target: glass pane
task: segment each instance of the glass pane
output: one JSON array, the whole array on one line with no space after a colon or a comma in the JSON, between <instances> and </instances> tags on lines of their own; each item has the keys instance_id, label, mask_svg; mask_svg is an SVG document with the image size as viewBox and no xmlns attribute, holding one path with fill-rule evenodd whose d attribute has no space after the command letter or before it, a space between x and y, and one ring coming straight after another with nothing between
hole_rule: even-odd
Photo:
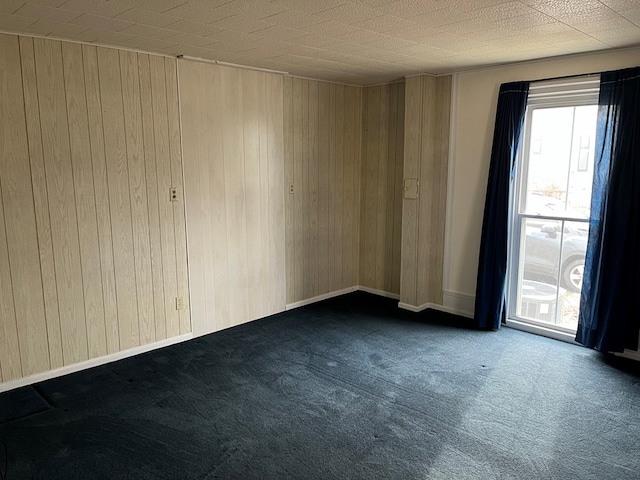
<instances>
[{"instance_id":1,"label":"glass pane","mask_svg":"<svg viewBox=\"0 0 640 480\"><path fill-rule=\"evenodd\" d=\"M560 294L557 325L573 329L577 328L580 296L584 271L584 266L588 235L588 223L582 222L565 222L560 275Z\"/></svg>"},{"instance_id":2,"label":"glass pane","mask_svg":"<svg viewBox=\"0 0 640 480\"><path fill-rule=\"evenodd\" d=\"M557 287L558 279L557 275L561 248L561 236L562 221L541 219L523 219L521 255L521 263L518 273L518 316L551 323L555 323L556 306L558 291Z\"/></svg>"},{"instance_id":3,"label":"glass pane","mask_svg":"<svg viewBox=\"0 0 640 480\"><path fill-rule=\"evenodd\" d=\"M539 108L532 111L529 148L528 165L523 184L523 200L522 211L529 214L553 216L563 216L588 219L589 214L594 160L597 105L571 107Z\"/></svg>"}]
</instances>

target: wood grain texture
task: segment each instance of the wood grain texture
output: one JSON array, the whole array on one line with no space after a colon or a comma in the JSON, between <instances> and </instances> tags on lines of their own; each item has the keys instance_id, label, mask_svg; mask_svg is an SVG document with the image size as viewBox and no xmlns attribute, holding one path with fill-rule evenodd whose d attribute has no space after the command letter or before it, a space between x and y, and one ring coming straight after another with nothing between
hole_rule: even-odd
<instances>
[{"instance_id":1,"label":"wood grain texture","mask_svg":"<svg viewBox=\"0 0 640 480\"><path fill-rule=\"evenodd\" d=\"M344 168L344 212L342 220L344 245L343 259L357 259L357 261L343 261L343 286L355 285L359 283L359 273L360 253L359 244L360 238L361 180L360 175L362 158L361 143L360 139L363 135L362 110L363 89L355 87L345 87L345 137L343 146L346 162ZM358 225L358 228L353 228L353 225Z\"/></svg>"},{"instance_id":2,"label":"wood grain texture","mask_svg":"<svg viewBox=\"0 0 640 480\"><path fill-rule=\"evenodd\" d=\"M436 78L429 76L421 76L422 104L421 110L422 122L418 176L420 183L417 214L418 229L416 241L417 247L417 263L415 267L416 281L416 296L415 305L422 305L430 300L430 292L435 286L431 286L431 280L435 277L433 270L437 268L432 262L435 251L438 247L436 243L437 238L432 234L434 216L438 216L434 209L434 197L437 197L438 187L435 183L435 173L438 160L435 156L436 127L435 123L436 89Z\"/></svg>"},{"instance_id":3,"label":"wood grain texture","mask_svg":"<svg viewBox=\"0 0 640 480\"><path fill-rule=\"evenodd\" d=\"M42 283L38 246L25 117L18 37L0 34L0 141L0 190L2 194L4 229L20 355L20 365L16 365L15 348L11 350L9 364L3 364L3 371L7 372L7 378L15 376L21 367L22 375L28 375L44 371L50 368ZM3 332L6 327L9 336L7 341L11 341L13 329L11 325L11 308L7 308L7 318L2 318ZM6 269L1 276L4 281L8 281ZM10 289L3 287L5 294Z\"/></svg>"},{"instance_id":4,"label":"wood grain texture","mask_svg":"<svg viewBox=\"0 0 640 480\"><path fill-rule=\"evenodd\" d=\"M420 173L422 134L422 98L423 94L422 87L422 78L418 76L406 78L405 87L405 123L403 177L418 179ZM402 217L401 275L400 296L401 302L417 306L417 270L418 208L418 199L408 198L403 198Z\"/></svg>"},{"instance_id":5,"label":"wood grain texture","mask_svg":"<svg viewBox=\"0 0 640 480\"><path fill-rule=\"evenodd\" d=\"M73 180L74 184L82 277L82 285L84 296L84 308L86 328L87 353L89 359L107 354L103 296L96 210L95 190L91 159L91 149L88 122L82 49L80 44L62 43L65 90Z\"/></svg>"},{"instance_id":6,"label":"wood grain texture","mask_svg":"<svg viewBox=\"0 0 640 480\"><path fill-rule=\"evenodd\" d=\"M145 180L147 191L147 201L149 229L149 246L150 246L154 321L153 330L148 333L150 342L162 337L158 336L159 332L166 332L166 318L164 296L163 261L161 242L159 204L167 198L161 198L162 191L158 187L155 147L154 120L151 92L151 80L149 55L138 54L138 70L140 89L145 169ZM144 339L147 333L141 328L141 339Z\"/></svg>"},{"instance_id":7,"label":"wood grain texture","mask_svg":"<svg viewBox=\"0 0 640 480\"><path fill-rule=\"evenodd\" d=\"M263 217L261 193L261 185L266 182L267 178L266 172L261 171L261 157L266 157L266 152L261 152L260 133L266 118L265 112L260 112L260 105L259 101L261 80L259 72L247 71L246 74L242 73L240 98L242 102L240 122L242 126L239 130L242 132L243 142L241 154L244 161L239 163L243 168L242 175L245 187L244 195L245 209L243 213L245 218L246 246L245 260L247 270L246 297L244 301L246 305L246 319L256 319L259 312L263 311L268 289L261 288L260 283L264 278L264 267L262 260L268 251L268 243L262 237L262 223Z\"/></svg>"},{"instance_id":8,"label":"wood grain texture","mask_svg":"<svg viewBox=\"0 0 640 480\"><path fill-rule=\"evenodd\" d=\"M24 93L25 109L30 161L38 239L39 257L41 269L48 342L51 368L58 368L64 365L62 353L62 343L54 259L48 198L41 130L33 39L28 37L19 37Z\"/></svg>"},{"instance_id":9,"label":"wood grain texture","mask_svg":"<svg viewBox=\"0 0 640 480\"><path fill-rule=\"evenodd\" d=\"M293 81L292 77L285 77L282 79L283 87L283 108L284 166L284 185L283 200L286 199L285 203L289 206L289 196L293 195L290 191L290 185L295 187L294 178L294 133L293 98ZM286 279L295 279L295 273L294 266L295 264L295 230L294 232L295 215L294 208L286 208L285 215L285 231ZM285 281L286 285L286 295L287 303L290 299L295 298L295 284L291 281ZM322 279L322 273L319 281L323 286ZM322 166L322 153L320 154L320 161ZM319 140L321 146L323 141ZM323 171L321 166L319 171Z\"/></svg>"},{"instance_id":10,"label":"wood grain texture","mask_svg":"<svg viewBox=\"0 0 640 480\"><path fill-rule=\"evenodd\" d=\"M336 131L334 148L335 162L335 176L332 183L335 183L335 190L334 203L332 207L334 214L333 224L335 233L332 258L334 266L333 271L333 280L332 284L337 286L338 290L352 285L344 285L343 278L344 262L343 253L346 248L346 244L343 234L343 222L345 206L343 204L345 187L344 182L344 172L347 162L344 155L345 126L344 122L345 110L344 97L345 85L338 84L335 88L335 118L334 122Z\"/></svg>"},{"instance_id":11,"label":"wood grain texture","mask_svg":"<svg viewBox=\"0 0 640 480\"><path fill-rule=\"evenodd\" d=\"M155 341L159 336L176 335L190 330L189 310L176 310L175 296L188 297L184 212L182 199L171 204L168 187L182 184L182 162L175 60L99 47L0 34L0 131L0 381L7 381Z\"/></svg>"},{"instance_id":12,"label":"wood grain texture","mask_svg":"<svg viewBox=\"0 0 640 480\"><path fill-rule=\"evenodd\" d=\"M404 146L405 90L405 84L401 82L398 86L397 100L398 98L398 106L396 118L396 146L394 163L396 180L395 184L399 187L395 189L393 205L394 219L392 227L393 231L392 266L391 288L399 293L400 288L401 268L402 216L403 192L402 188L404 156Z\"/></svg>"},{"instance_id":13,"label":"wood grain texture","mask_svg":"<svg viewBox=\"0 0 640 480\"><path fill-rule=\"evenodd\" d=\"M180 89L184 158L184 167L191 294L194 334L201 335L285 310L285 221L284 199L285 167L283 133L283 83L280 77L269 74L179 60Z\"/></svg>"},{"instance_id":14,"label":"wood grain texture","mask_svg":"<svg viewBox=\"0 0 640 480\"><path fill-rule=\"evenodd\" d=\"M401 247L401 228L402 208L401 202L403 174L404 126L403 106L405 101L404 96L404 83L364 88L363 113L362 172L361 183L363 192L360 225L361 242L360 257L360 280L362 285L379 290L397 294L400 292L399 268ZM394 277L394 267L398 274Z\"/></svg>"},{"instance_id":15,"label":"wood grain texture","mask_svg":"<svg viewBox=\"0 0 640 480\"><path fill-rule=\"evenodd\" d=\"M304 266L303 262L304 252L304 211L302 198L306 195L303 189L303 174L302 170L303 156L303 114L302 110L303 96L303 87L304 80L299 78L293 78L293 97L292 101L293 147L294 194L288 196L286 208L293 210L294 224L292 232L293 242L293 278L287 278L287 284L293 284L293 297L287 299L287 303L292 303L301 299L306 298L303 292L303 278Z\"/></svg>"},{"instance_id":16,"label":"wood grain texture","mask_svg":"<svg viewBox=\"0 0 640 480\"><path fill-rule=\"evenodd\" d=\"M319 291L325 292L329 291L329 285L332 283L329 277L329 263L327 260L331 257L329 249L329 163L330 159L329 144L329 133L330 127L329 104L325 101L319 102L318 115L318 152L319 174L318 180L319 218L319 256L318 285ZM319 98L325 99L329 97L329 84L325 82L319 82Z\"/></svg>"},{"instance_id":17,"label":"wood grain texture","mask_svg":"<svg viewBox=\"0 0 640 480\"><path fill-rule=\"evenodd\" d=\"M322 260L320 257L319 204L319 174L318 151L319 115L318 81L309 81L308 109L308 207L309 231L309 246L308 250L309 260L308 264L309 278L309 282L308 287L310 292L319 292L319 276L320 264Z\"/></svg>"},{"instance_id":18,"label":"wood grain texture","mask_svg":"<svg viewBox=\"0 0 640 480\"><path fill-rule=\"evenodd\" d=\"M177 75L177 63L174 59L164 58L167 90L166 94L168 121L170 161L172 185L177 188L178 198L173 204L173 210L176 265L176 275L178 296L184 299L185 307L179 311L180 334L191 332L191 317L188 303L189 295L187 260L187 252L183 181L182 148L181 139L179 105Z\"/></svg>"},{"instance_id":19,"label":"wood grain texture","mask_svg":"<svg viewBox=\"0 0 640 480\"><path fill-rule=\"evenodd\" d=\"M48 195L49 200L61 329L63 361L66 365L86 360L88 356L82 273L73 171L71 156L62 56L61 42L36 39L34 41L41 126Z\"/></svg>"},{"instance_id":20,"label":"wood grain texture","mask_svg":"<svg viewBox=\"0 0 640 480\"><path fill-rule=\"evenodd\" d=\"M20 355L18 335L13 296L13 291L9 261L8 251L1 186L0 184L0 381L8 381L22 377L22 369Z\"/></svg>"},{"instance_id":21,"label":"wood grain texture","mask_svg":"<svg viewBox=\"0 0 640 480\"><path fill-rule=\"evenodd\" d=\"M358 239L360 203L359 198L360 139L361 135L360 111L361 89L339 85L296 78L290 79L284 78L285 84L290 83L292 88L285 88L284 108L284 141L291 153L285 157L293 164L287 168L293 171L294 194L285 195L287 223L286 227L287 249L287 270L287 303L291 303L358 284L359 254Z\"/></svg>"},{"instance_id":22,"label":"wood grain texture","mask_svg":"<svg viewBox=\"0 0 640 480\"><path fill-rule=\"evenodd\" d=\"M430 303L442 304L442 293L446 183L447 170L451 76L438 78L422 75L406 79L404 178L419 178L419 198L403 200L400 301L417 306Z\"/></svg>"},{"instance_id":23,"label":"wood grain texture","mask_svg":"<svg viewBox=\"0 0 640 480\"><path fill-rule=\"evenodd\" d=\"M128 164L121 73L119 52L113 49L97 48L102 104L105 153L109 191L112 237L114 254L120 349L127 349L139 345L138 304L136 286L135 257L134 253Z\"/></svg>"},{"instance_id":24,"label":"wood grain texture","mask_svg":"<svg viewBox=\"0 0 640 480\"><path fill-rule=\"evenodd\" d=\"M154 306L148 207L141 101L138 57L137 53L120 51L119 55L121 74L123 114L124 118L128 173L129 177L129 197L131 212L133 249L138 315L138 343L143 344L151 342L155 337Z\"/></svg>"},{"instance_id":25,"label":"wood grain texture","mask_svg":"<svg viewBox=\"0 0 640 480\"><path fill-rule=\"evenodd\" d=\"M264 84L267 88L264 107L267 117L267 139L268 170L269 184L268 188L269 216L269 256L271 303L268 310L273 312L280 311L286 303L286 272L285 268L286 258L285 222L285 165L282 161L285 143L283 134L284 112L278 105L283 105L283 80L281 76L268 75Z\"/></svg>"},{"instance_id":26,"label":"wood grain texture","mask_svg":"<svg viewBox=\"0 0 640 480\"><path fill-rule=\"evenodd\" d=\"M91 144L92 164L96 205L97 222L101 269L101 278L103 291L104 325L107 348L107 353L114 353L120 351L120 345L116 289L115 266L111 222L109 191L105 151L102 104L98 66L97 48L93 46L83 45L83 58L90 144Z\"/></svg>"},{"instance_id":27,"label":"wood grain texture","mask_svg":"<svg viewBox=\"0 0 640 480\"><path fill-rule=\"evenodd\" d=\"M170 202L165 201L172 185L171 168L170 162L168 112L166 100L166 75L164 59L160 57L150 56L151 94L152 98L156 167L159 202L160 232L163 272L165 315L166 320L165 331L161 328L156 330L157 339L169 338L178 335L180 330L180 324L178 310L176 310L177 284L174 217L173 208Z\"/></svg>"}]
</instances>

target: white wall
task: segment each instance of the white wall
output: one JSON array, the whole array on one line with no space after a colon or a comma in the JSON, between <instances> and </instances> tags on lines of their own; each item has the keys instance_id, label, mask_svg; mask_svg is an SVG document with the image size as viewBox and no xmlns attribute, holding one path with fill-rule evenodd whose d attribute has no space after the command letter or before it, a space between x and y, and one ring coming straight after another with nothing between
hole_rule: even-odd
<instances>
[{"instance_id":1,"label":"white wall","mask_svg":"<svg viewBox=\"0 0 640 480\"><path fill-rule=\"evenodd\" d=\"M473 308L484 202L489 165L497 96L500 84L511 81L534 80L612 70L640 65L640 48L635 48L515 64L460 73L454 76L454 94L452 107L450 169L449 175L444 283L444 305L470 314Z\"/></svg>"}]
</instances>

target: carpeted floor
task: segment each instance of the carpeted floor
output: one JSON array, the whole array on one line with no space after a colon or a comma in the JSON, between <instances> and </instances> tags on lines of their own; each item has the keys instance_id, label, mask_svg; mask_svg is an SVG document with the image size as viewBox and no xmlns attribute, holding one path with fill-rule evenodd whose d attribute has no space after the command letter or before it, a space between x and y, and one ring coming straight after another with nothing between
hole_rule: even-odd
<instances>
[{"instance_id":1,"label":"carpeted floor","mask_svg":"<svg viewBox=\"0 0 640 480\"><path fill-rule=\"evenodd\" d=\"M640 377L637 371L621 369L606 357L583 348L509 329L486 333L467 328L463 319L430 311L416 314L396 310L395 302L361 293L355 293L97 368L38 384L19 393L3 394L0 404L9 405L11 394L23 399L31 394L52 405L48 409L37 400L35 413L0 424L0 440L6 444L8 463L6 472L0 443L0 468L6 480L33 479L502 479L570 479L619 480L640 478Z\"/></svg>"}]
</instances>

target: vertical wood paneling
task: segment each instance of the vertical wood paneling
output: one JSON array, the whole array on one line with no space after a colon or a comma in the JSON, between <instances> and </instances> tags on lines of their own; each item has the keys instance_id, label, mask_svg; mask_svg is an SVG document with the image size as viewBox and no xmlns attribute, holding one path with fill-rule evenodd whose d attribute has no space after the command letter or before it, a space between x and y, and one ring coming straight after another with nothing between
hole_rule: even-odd
<instances>
[{"instance_id":1,"label":"vertical wood paneling","mask_svg":"<svg viewBox=\"0 0 640 480\"><path fill-rule=\"evenodd\" d=\"M434 181L434 177L436 166L436 159L434 155L435 147L435 130L436 78L429 76L421 76L422 83L421 87L422 93L422 121L421 142L418 167L420 184L420 196L417 203L418 207L417 217L418 221L417 242L417 265L413 267L416 274L416 296L415 305L422 305L428 301L431 288L430 281L433 275L432 271L438 267L432 263L434 252L438 248L433 235L433 217L438 214L434 209L434 196L438 189Z\"/></svg>"},{"instance_id":2,"label":"vertical wood paneling","mask_svg":"<svg viewBox=\"0 0 640 480\"><path fill-rule=\"evenodd\" d=\"M329 228L329 161L330 157L329 148L329 130L330 126L329 109L329 104L325 101L329 96L329 84L325 82L319 82L319 99L318 112L318 191L319 213L318 221L319 235L319 256L318 285L320 294L327 293L331 283L329 277L329 263L327 260L331 257L329 251L329 236L328 232Z\"/></svg>"},{"instance_id":3,"label":"vertical wood paneling","mask_svg":"<svg viewBox=\"0 0 640 480\"><path fill-rule=\"evenodd\" d=\"M387 206L387 194L388 172L389 157L388 153L389 145L389 138L390 87L380 88L379 121L378 143L379 152L378 156L377 179L377 185L375 189L377 193L376 203L377 207L377 214L375 236L376 240L375 251L375 284L384 287L384 281L386 274L385 268L386 252L386 235L385 237L386 226L388 221L386 208Z\"/></svg>"},{"instance_id":4,"label":"vertical wood paneling","mask_svg":"<svg viewBox=\"0 0 640 480\"><path fill-rule=\"evenodd\" d=\"M378 210L377 202L378 196L378 176L380 149L378 145L380 134L380 115L381 87L375 87L366 90L367 99L365 115L366 126L365 130L366 134L363 143L364 152L363 157L363 178L366 186L363 190L363 215L361 245L363 257L360 267L362 284L366 286L376 285L376 254Z\"/></svg>"},{"instance_id":5,"label":"vertical wood paneling","mask_svg":"<svg viewBox=\"0 0 640 480\"><path fill-rule=\"evenodd\" d=\"M174 59L164 58L165 63L167 98L170 162L172 185L176 187L178 192L178 201L173 203L173 220L175 244L176 268L176 276L178 296L183 297L186 306L178 312L179 318L179 330L182 335L191 331L191 319L190 310L188 305L189 291L187 261L187 250L184 202L182 156L181 134L179 120L179 107L177 77L177 63Z\"/></svg>"},{"instance_id":6,"label":"vertical wood paneling","mask_svg":"<svg viewBox=\"0 0 640 480\"><path fill-rule=\"evenodd\" d=\"M103 118L104 142L110 205L112 240L113 241L120 348L127 349L139 345L138 311L134 254L127 150L123 108L123 97L121 79L120 59L117 49L97 48Z\"/></svg>"},{"instance_id":7,"label":"vertical wood paneling","mask_svg":"<svg viewBox=\"0 0 640 480\"><path fill-rule=\"evenodd\" d=\"M265 299L265 289L259 286L264 274L262 262L263 254L262 248L268 245L264 243L261 233L262 208L261 201L261 184L266 181L267 175L260 170L261 162L260 135L261 125L266 124L260 112L259 104L261 96L259 91L260 73L253 71L239 72L242 77L241 83L242 87L241 94L242 101L240 122L242 135L243 147L241 154L245 162L238 162L243 169L241 175L245 184L245 208L244 212L246 237L246 260L247 276L246 293L254 298L247 297L243 301L246 305L246 313L242 317L250 320L258 318L259 312L263 311Z\"/></svg>"},{"instance_id":8,"label":"vertical wood paneling","mask_svg":"<svg viewBox=\"0 0 640 480\"><path fill-rule=\"evenodd\" d=\"M309 273L309 296L313 297L320 294L319 283L319 272L321 259L319 248L320 237L319 224L319 174L318 151L318 135L319 131L318 116L319 109L318 86L318 81L309 81L309 114L308 127L309 143L308 166L308 193L309 231L309 261L308 265Z\"/></svg>"},{"instance_id":9,"label":"vertical wood paneling","mask_svg":"<svg viewBox=\"0 0 640 480\"><path fill-rule=\"evenodd\" d=\"M12 364L2 366L8 378L13 377L21 369L24 376L50 369L42 284L42 277L40 268L33 195L29 164L18 37L0 34L0 140L0 189L2 201L11 286L20 354L20 365L15 365L15 349L5 357ZM12 340L10 308L8 318L1 321L7 327L8 337L5 342ZM0 278L7 280L6 270Z\"/></svg>"},{"instance_id":10,"label":"vertical wood paneling","mask_svg":"<svg viewBox=\"0 0 640 480\"><path fill-rule=\"evenodd\" d=\"M282 79L283 85L283 124L284 146L284 167L285 175L284 196L287 200L286 202L289 206L289 197L294 195L289 192L290 185L294 184L294 139L293 94L293 81L292 77L285 77ZM295 278L294 267L295 261L294 234L294 208L287 208L285 212L285 243L286 265L286 302L290 303L295 296L295 286L293 281L287 280ZM320 160L322 166L322 158Z\"/></svg>"},{"instance_id":11,"label":"vertical wood paneling","mask_svg":"<svg viewBox=\"0 0 640 480\"><path fill-rule=\"evenodd\" d=\"M422 77L417 76L407 78L405 84L405 123L403 178L419 179L420 163L422 131ZM410 198L403 198L402 217L402 237L401 270L400 301L408 304L417 305L417 261L418 213L418 199Z\"/></svg>"},{"instance_id":12,"label":"vertical wood paneling","mask_svg":"<svg viewBox=\"0 0 640 480\"><path fill-rule=\"evenodd\" d=\"M344 214L342 219L344 238L343 259L357 259L357 261L343 261L343 286L358 285L359 271L359 232L360 228L353 228L353 224L360 226L360 165L361 157L360 153L361 143L360 139L362 122L361 115L362 89L355 87L345 87L345 136L343 148L346 161L344 168Z\"/></svg>"},{"instance_id":13,"label":"vertical wood paneling","mask_svg":"<svg viewBox=\"0 0 640 480\"><path fill-rule=\"evenodd\" d=\"M284 120L283 110L278 106L283 105L283 77L268 75L268 91L266 97L267 127L269 187L268 191L269 201L269 239L270 243L269 256L271 302L269 313L281 311L286 302L285 244L285 197L284 193L285 166L282 160L284 148L284 140L282 127Z\"/></svg>"},{"instance_id":14,"label":"vertical wood paneling","mask_svg":"<svg viewBox=\"0 0 640 480\"><path fill-rule=\"evenodd\" d=\"M162 249L161 242L159 205L161 201L166 201L166 197L161 198L162 190L158 186L155 146L154 119L151 91L151 80L149 55L138 54L138 65L139 75L144 153L145 182L147 190L147 212L149 227L149 242L151 262L151 281L152 285L154 322L152 331L147 332L141 327L141 341L148 335L151 342L163 337L166 331L166 321Z\"/></svg>"},{"instance_id":15,"label":"vertical wood paneling","mask_svg":"<svg viewBox=\"0 0 640 480\"><path fill-rule=\"evenodd\" d=\"M380 263L382 264L382 277L377 279L378 283L383 285L384 291L390 292L393 288L393 277L394 223L395 219L394 202L395 192L399 190L400 180L396 174L395 165L396 151L398 147L396 142L398 125L397 123L398 97L398 92L399 84L391 84L388 93L388 113L386 133L386 153L387 161L384 167L386 178L386 182L381 184L381 189L384 189L385 200L383 209L385 218L383 235L384 241L384 246L377 250L383 259Z\"/></svg>"},{"instance_id":16,"label":"vertical wood paneling","mask_svg":"<svg viewBox=\"0 0 640 480\"><path fill-rule=\"evenodd\" d=\"M294 213L293 237L294 241L293 269L294 273L293 279L287 279L287 283L294 285L294 296L287 303L291 303L305 298L303 290L303 274L304 266L303 262L304 252L304 213L303 198L306 194L303 188L303 179L302 170L303 156L302 152L303 144L303 115L302 111L303 97L303 86L304 80L294 77L293 82L293 125L293 146L294 194L288 196L287 208L291 209Z\"/></svg>"},{"instance_id":17,"label":"vertical wood paneling","mask_svg":"<svg viewBox=\"0 0 640 480\"><path fill-rule=\"evenodd\" d=\"M22 372L18 336L15 312L11 277L7 244L7 238L5 227L4 211L2 198L1 183L0 185L0 381L7 381L22 377Z\"/></svg>"},{"instance_id":18,"label":"vertical wood paneling","mask_svg":"<svg viewBox=\"0 0 640 480\"><path fill-rule=\"evenodd\" d=\"M64 365L62 353L62 343L55 269L47 188L41 133L33 39L26 37L20 37L20 50L24 91L25 109L34 203L37 230L40 265L41 269L48 343L51 369L58 368Z\"/></svg>"},{"instance_id":19,"label":"vertical wood paneling","mask_svg":"<svg viewBox=\"0 0 640 480\"><path fill-rule=\"evenodd\" d=\"M450 104L450 77L437 78L423 75L406 79L406 93L404 178L419 178L419 199L404 199L402 220L401 301L416 306L421 306L427 303L442 304L442 282L447 161L448 153L448 123Z\"/></svg>"},{"instance_id":20,"label":"vertical wood paneling","mask_svg":"<svg viewBox=\"0 0 640 480\"><path fill-rule=\"evenodd\" d=\"M335 139L335 176L333 181L335 184L335 196L332 208L334 212L334 232L335 230L333 256L334 261L333 278L333 284L338 290L352 285L345 285L342 278L343 268L343 252L345 249L345 245L343 233L343 222L345 206L343 202L344 198L344 172L346 160L344 156L344 140L345 136L344 113L344 97L345 85L336 84L335 117L334 123L336 132Z\"/></svg>"},{"instance_id":21,"label":"vertical wood paneling","mask_svg":"<svg viewBox=\"0 0 640 480\"><path fill-rule=\"evenodd\" d=\"M176 309L175 299L177 295L177 290L175 238L173 209L170 202L165 201L172 185L169 148L166 87L166 76L164 59L160 57L150 56L150 68L155 147L155 152L159 201L160 233L163 265L164 301L165 305L166 331L156 328L156 335L157 339L169 338L179 334L180 328L179 315Z\"/></svg>"},{"instance_id":22,"label":"vertical wood paneling","mask_svg":"<svg viewBox=\"0 0 640 480\"><path fill-rule=\"evenodd\" d=\"M403 192L402 188L404 155L404 129L405 107L405 83L400 83L398 87L397 98L398 106L396 120L396 144L395 157L393 162L395 166L394 170L396 180L394 190L394 198L393 207L394 217L393 226L392 269L392 282L391 291L398 294L400 290L401 268L401 247L402 225L402 212Z\"/></svg>"},{"instance_id":23,"label":"vertical wood paneling","mask_svg":"<svg viewBox=\"0 0 640 480\"><path fill-rule=\"evenodd\" d=\"M326 260L328 265L329 291L337 290L334 284L335 279L336 261L334 254L335 250L335 227L336 223L335 218L336 213L334 208L336 201L336 151L335 147L336 143L336 85L330 82L328 98L324 99L329 106L329 130L328 149L329 153L328 162L329 179L328 236L328 249L329 255ZM304 296L298 300L308 298L310 296Z\"/></svg>"},{"instance_id":24,"label":"vertical wood paneling","mask_svg":"<svg viewBox=\"0 0 640 480\"><path fill-rule=\"evenodd\" d=\"M225 116L223 128L224 168L226 211L228 221L226 233L227 237L229 268L230 321L233 326L248 321L248 274L247 249L246 210L246 191L244 161L243 126L243 72L236 69L222 69L221 74L221 87L225 94L223 98L223 109Z\"/></svg>"},{"instance_id":25,"label":"vertical wood paneling","mask_svg":"<svg viewBox=\"0 0 640 480\"><path fill-rule=\"evenodd\" d=\"M182 191L182 162L177 89L176 60L43 39L0 35L0 195L0 381L6 381L108 354L190 331L189 308L177 312L175 296L188 297L185 230ZM179 201L170 203L169 186L178 186Z\"/></svg>"},{"instance_id":26,"label":"vertical wood paneling","mask_svg":"<svg viewBox=\"0 0 640 480\"><path fill-rule=\"evenodd\" d=\"M303 194L300 199L302 204L302 222L304 226L302 230L302 242L301 246L302 258L301 271L302 269L302 291L305 299L313 296L311 289L311 276L312 272L311 263L312 261L310 252L311 224L310 206L311 198L311 194L309 186L309 171L310 145L309 140L310 136L309 111L309 92L311 81L302 81L302 97L301 101L302 121L302 144L300 170L301 172L301 181L300 186L302 190Z\"/></svg>"},{"instance_id":27,"label":"vertical wood paneling","mask_svg":"<svg viewBox=\"0 0 640 480\"><path fill-rule=\"evenodd\" d=\"M402 209L401 204L403 167L402 162L404 142L404 119L400 105L404 105L404 96L403 83L364 88L363 119L364 131L362 145L362 208L360 219L361 248L360 253L360 262L361 284L379 290L398 294L400 290L399 268L401 245L401 227ZM394 267L398 274L394 277Z\"/></svg>"},{"instance_id":28,"label":"vertical wood paneling","mask_svg":"<svg viewBox=\"0 0 640 480\"><path fill-rule=\"evenodd\" d=\"M359 175L359 145L361 134L359 88L294 78L285 80L285 85L291 81L291 90L285 88L284 111L284 143L292 146L293 180L295 193L286 195L287 227L286 235L292 244L286 259L294 264L287 267L287 303L292 303L358 284Z\"/></svg>"},{"instance_id":29,"label":"vertical wood paneling","mask_svg":"<svg viewBox=\"0 0 640 480\"><path fill-rule=\"evenodd\" d=\"M271 84L269 75L259 73L258 78L258 99L257 108L258 118L265 121L258 121L259 143L259 175L263 180L259 182L259 201L260 221L259 238L261 254L259 261L259 268L258 283L267 278L270 282L272 278L271 259L271 230L270 225L271 219L270 211L273 206L270 203L270 188L276 188L271 183L269 171L269 109L270 90ZM262 312L272 308L271 288L259 288L261 304L258 311Z\"/></svg>"},{"instance_id":30,"label":"vertical wood paneling","mask_svg":"<svg viewBox=\"0 0 640 480\"><path fill-rule=\"evenodd\" d=\"M120 345L116 289L115 266L111 222L110 203L104 140L103 117L97 51L96 47L83 45L83 54L89 133L91 147L93 175L95 194L101 270L101 277L103 292L103 302L107 353L113 353L120 350Z\"/></svg>"},{"instance_id":31,"label":"vertical wood paneling","mask_svg":"<svg viewBox=\"0 0 640 480\"><path fill-rule=\"evenodd\" d=\"M191 286L194 333L200 335L282 311L285 306L285 225L284 199L285 165L283 155L283 83L281 78L273 75L230 68L180 61L179 65L184 143L184 163ZM204 297L215 297L215 309L211 308Z\"/></svg>"},{"instance_id":32,"label":"vertical wood paneling","mask_svg":"<svg viewBox=\"0 0 640 480\"><path fill-rule=\"evenodd\" d=\"M106 337L104 325L104 309L96 212L95 191L91 160L91 152L88 123L82 50L80 44L63 43L62 47L69 136L75 195L84 298L84 303L86 322L87 351L89 359L107 354Z\"/></svg>"},{"instance_id":33,"label":"vertical wood paneling","mask_svg":"<svg viewBox=\"0 0 640 480\"><path fill-rule=\"evenodd\" d=\"M65 364L75 363L88 358L82 270L81 263L73 168L71 162L70 142L62 58L62 47L60 42L36 39L34 41L42 139L49 200L61 329L63 359Z\"/></svg>"},{"instance_id":34,"label":"vertical wood paneling","mask_svg":"<svg viewBox=\"0 0 640 480\"><path fill-rule=\"evenodd\" d=\"M191 158L191 154L185 164L185 179L198 174L198 168L209 168L209 177L205 178L206 184L201 185L204 193L210 192L210 202L204 204L204 210L189 225L201 218L210 224L213 253L212 259L205 257L202 268L209 269L213 260L215 312L215 325L203 331L194 329L194 333L199 334L218 330L232 325L230 294L231 287L229 271L236 266L230 263L229 248L234 248L234 243L228 244L227 236L228 224L239 219L227 218L227 202L225 188L225 151L223 131L225 119L219 112L223 112L225 92L222 87L221 69L211 69L205 65L201 65L206 73L207 102L208 112L201 117L205 120L204 124L189 127L186 121L187 112L200 111L200 99L197 91L192 88L193 102L192 109L183 108L183 135L195 128L201 128L204 135L197 138L193 145L185 143L185 149L200 145L208 156ZM191 264L198 262L197 250L190 248ZM212 283L206 283L205 294L210 294ZM203 322L199 319L194 319L194 326ZM181 97L186 94L186 88L182 87ZM186 170L189 166L192 170L188 176ZM187 198L187 209L192 204ZM208 241L205 236L202 242L206 245ZM189 233L189 243L193 234ZM206 143L201 140L207 138ZM206 160L200 161L200 157Z\"/></svg>"},{"instance_id":35,"label":"vertical wood paneling","mask_svg":"<svg viewBox=\"0 0 640 480\"><path fill-rule=\"evenodd\" d=\"M129 196L131 209L133 248L138 315L138 343L145 344L155 339L155 325L153 317L154 313L149 222L143 135L138 55L132 52L119 52L120 61L126 146L129 181Z\"/></svg>"}]
</instances>

